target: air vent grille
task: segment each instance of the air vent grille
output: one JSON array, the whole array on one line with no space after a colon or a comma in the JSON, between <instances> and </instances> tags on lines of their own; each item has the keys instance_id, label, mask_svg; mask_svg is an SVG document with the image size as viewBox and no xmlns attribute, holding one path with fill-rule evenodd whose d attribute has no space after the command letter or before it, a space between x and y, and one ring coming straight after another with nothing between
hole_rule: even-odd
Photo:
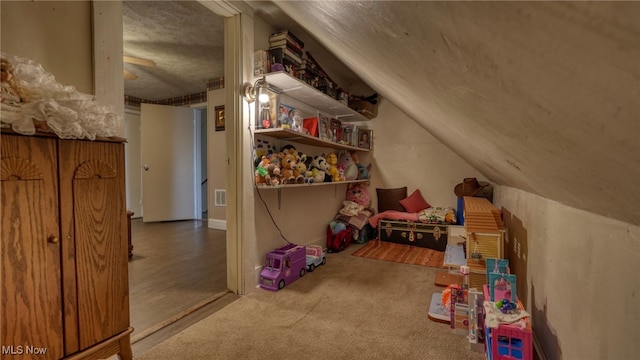
<instances>
[{"instance_id":1,"label":"air vent grille","mask_svg":"<svg viewBox=\"0 0 640 360\"><path fill-rule=\"evenodd\" d=\"M216 189L215 192L215 206L222 207L226 206L226 190L220 189Z\"/></svg>"}]
</instances>

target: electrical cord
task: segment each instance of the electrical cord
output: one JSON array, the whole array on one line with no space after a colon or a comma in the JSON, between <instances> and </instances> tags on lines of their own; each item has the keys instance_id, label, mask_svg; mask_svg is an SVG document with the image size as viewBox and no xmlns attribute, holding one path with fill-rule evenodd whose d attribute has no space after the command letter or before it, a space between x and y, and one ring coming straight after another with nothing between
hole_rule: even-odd
<instances>
[{"instance_id":1,"label":"electrical cord","mask_svg":"<svg viewBox=\"0 0 640 360\"><path fill-rule=\"evenodd\" d=\"M287 244L291 244L284 235L282 231L275 220L266 202L263 198L261 194L260 190L254 179L253 183L259 198L263 204L273 224L278 231L281 237ZM254 137L251 126L249 124L248 129L252 140L251 143L251 153L255 155L256 149L255 142L253 141Z\"/></svg>"}]
</instances>

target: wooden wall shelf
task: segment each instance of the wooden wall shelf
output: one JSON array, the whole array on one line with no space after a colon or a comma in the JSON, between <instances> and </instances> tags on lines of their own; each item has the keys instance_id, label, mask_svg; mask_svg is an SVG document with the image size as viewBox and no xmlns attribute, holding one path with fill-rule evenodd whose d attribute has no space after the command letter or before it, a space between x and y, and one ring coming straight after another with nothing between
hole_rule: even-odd
<instances>
[{"instance_id":1,"label":"wooden wall shelf","mask_svg":"<svg viewBox=\"0 0 640 360\"><path fill-rule=\"evenodd\" d=\"M267 83L277 88L280 92L305 103L310 106L318 110L332 115L343 122L352 122L369 121L370 119L361 114L347 105L314 88L305 82L294 77L285 72L278 72L268 73L263 76Z\"/></svg>"}]
</instances>

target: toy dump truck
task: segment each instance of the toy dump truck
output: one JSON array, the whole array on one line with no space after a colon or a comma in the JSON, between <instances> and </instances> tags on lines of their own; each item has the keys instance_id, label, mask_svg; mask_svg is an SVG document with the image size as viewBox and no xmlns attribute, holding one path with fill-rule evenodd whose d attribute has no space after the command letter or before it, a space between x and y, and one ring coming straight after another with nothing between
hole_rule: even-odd
<instances>
[{"instance_id":1,"label":"toy dump truck","mask_svg":"<svg viewBox=\"0 0 640 360\"><path fill-rule=\"evenodd\" d=\"M301 277L305 275L307 266L306 259L306 247L292 244L287 245L276 249L267 253L264 266L260 274L260 287L267 290L277 291Z\"/></svg>"},{"instance_id":2,"label":"toy dump truck","mask_svg":"<svg viewBox=\"0 0 640 360\"><path fill-rule=\"evenodd\" d=\"M306 260L307 270L310 272L314 271L315 267L326 264L326 255L321 246L317 245L306 245Z\"/></svg>"}]
</instances>

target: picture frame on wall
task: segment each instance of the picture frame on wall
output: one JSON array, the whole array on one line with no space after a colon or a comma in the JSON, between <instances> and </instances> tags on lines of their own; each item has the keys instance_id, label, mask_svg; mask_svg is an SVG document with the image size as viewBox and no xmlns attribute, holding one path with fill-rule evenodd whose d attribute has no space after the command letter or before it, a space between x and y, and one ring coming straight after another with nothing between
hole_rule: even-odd
<instances>
[{"instance_id":1,"label":"picture frame on wall","mask_svg":"<svg viewBox=\"0 0 640 360\"><path fill-rule=\"evenodd\" d=\"M217 106L216 105L214 114L215 118L215 131L224 131L225 129L225 118L224 105L220 105L222 106Z\"/></svg>"},{"instance_id":2,"label":"picture frame on wall","mask_svg":"<svg viewBox=\"0 0 640 360\"><path fill-rule=\"evenodd\" d=\"M340 142L342 144L352 146L356 146L357 141L356 140L356 127L354 124L346 123L342 123L342 134Z\"/></svg>"},{"instance_id":3,"label":"picture frame on wall","mask_svg":"<svg viewBox=\"0 0 640 360\"><path fill-rule=\"evenodd\" d=\"M357 129L358 139L358 147L369 150L371 150L372 142L373 134L372 136L373 131L368 129L363 128L359 128Z\"/></svg>"}]
</instances>

